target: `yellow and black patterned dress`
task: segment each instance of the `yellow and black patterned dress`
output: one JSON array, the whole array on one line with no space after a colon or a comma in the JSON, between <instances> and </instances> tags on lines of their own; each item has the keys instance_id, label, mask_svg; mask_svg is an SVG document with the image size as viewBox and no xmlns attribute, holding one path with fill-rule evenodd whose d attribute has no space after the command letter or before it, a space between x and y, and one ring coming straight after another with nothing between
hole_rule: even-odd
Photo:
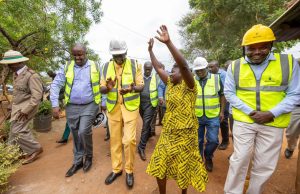
<instances>
[{"instance_id":1,"label":"yellow and black patterned dress","mask_svg":"<svg viewBox=\"0 0 300 194\"><path fill-rule=\"evenodd\" d=\"M146 171L150 175L162 179L164 178L176 180L178 186L182 189L186 189L190 185L200 192L205 191L206 185L208 181L208 176L200 155L198 145L198 121L195 112L195 102L197 95L197 88L190 90L183 80L180 84L175 85L170 82L170 79L168 79L166 90L166 112L163 119L163 128L161 134L151 158Z\"/></svg>"}]
</instances>

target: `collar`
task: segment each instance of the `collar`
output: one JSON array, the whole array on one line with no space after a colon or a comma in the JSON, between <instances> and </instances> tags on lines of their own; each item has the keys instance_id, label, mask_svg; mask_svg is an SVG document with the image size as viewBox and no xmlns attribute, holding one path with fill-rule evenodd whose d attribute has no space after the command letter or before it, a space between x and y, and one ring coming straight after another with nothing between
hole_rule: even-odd
<instances>
[{"instance_id":1,"label":"collar","mask_svg":"<svg viewBox=\"0 0 300 194\"><path fill-rule=\"evenodd\" d=\"M275 61L276 59L273 53L271 51L270 53L265 60L261 63L258 65L265 64L267 62L271 61ZM249 61L251 60L246 56L245 55L246 62Z\"/></svg>"},{"instance_id":2,"label":"collar","mask_svg":"<svg viewBox=\"0 0 300 194\"><path fill-rule=\"evenodd\" d=\"M16 72L17 74L18 75L19 75L28 67L26 65L20 69Z\"/></svg>"},{"instance_id":3,"label":"collar","mask_svg":"<svg viewBox=\"0 0 300 194\"><path fill-rule=\"evenodd\" d=\"M199 78L197 74L195 76L196 80L200 81L208 79L211 77L211 73L209 72L208 72L206 77L201 79L200 80L200 76Z\"/></svg>"},{"instance_id":4,"label":"collar","mask_svg":"<svg viewBox=\"0 0 300 194\"><path fill-rule=\"evenodd\" d=\"M90 63L88 59L85 64L82 66L77 65L75 61L75 67L78 68L85 68L90 66Z\"/></svg>"},{"instance_id":5,"label":"collar","mask_svg":"<svg viewBox=\"0 0 300 194\"><path fill-rule=\"evenodd\" d=\"M146 79L152 78L152 74L153 75L151 72L150 76L147 77L144 75L142 76Z\"/></svg>"}]
</instances>

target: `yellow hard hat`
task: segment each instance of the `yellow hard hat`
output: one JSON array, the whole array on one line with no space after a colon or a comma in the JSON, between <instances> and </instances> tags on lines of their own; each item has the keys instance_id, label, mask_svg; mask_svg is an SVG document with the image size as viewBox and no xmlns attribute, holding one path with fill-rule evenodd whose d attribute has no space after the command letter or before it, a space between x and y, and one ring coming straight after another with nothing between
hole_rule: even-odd
<instances>
[{"instance_id":1,"label":"yellow hard hat","mask_svg":"<svg viewBox=\"0 0 300 194\"><path fill-rule=\"evenodd\" d=\"M261 24L259 24L251 27L245 34L242 41L242 46L245 46L258 43L265 42L270 42L276 40L276 39L273 32L271 28L268 27Z\"/></svg>"}]
</instances>

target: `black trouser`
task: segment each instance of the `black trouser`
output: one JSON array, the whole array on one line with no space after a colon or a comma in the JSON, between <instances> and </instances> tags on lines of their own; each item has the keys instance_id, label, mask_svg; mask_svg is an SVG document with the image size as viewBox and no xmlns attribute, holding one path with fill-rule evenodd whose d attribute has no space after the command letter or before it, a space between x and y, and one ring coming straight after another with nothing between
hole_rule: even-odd
<instances>
[{"instance_id":1,"label":"black trouser","mask_svg":"<svg viewBox=\"0 0 300 194\"><path fill-rule=\"evenodd\" d=\"M228 143L229 141L229 128L228 124L229 112L229 102L227 102L225 107L224 114L224 118L222 122L220 124L222 138L222 142L224 143Z\"/></svg>"},{"instance_id":2,"label":"black trouser","mask_svg":"<svg viewBox=\"0 0 300 194\"><path fill-rule=\"evenodd\" d=\"M230 127L231 133L233 134L233 126L234 122L233 115L229 113L229 117ZM233 135L232 136L232 142L233 140ZM299 143L299 145L300 145L300 144Z\"/></svg>"},{"instance_id":3,"label":"black trouser","mask_svg":"<svg viewBox=\"0 0 300 194\"><path fill-rule=\"evenodd\" d=\"M150 101L148 102L141 102L140 106L140 110L139 111L143 121L143 126L142 128L140 142L138 146L139 149L143 149L144 150L146 146L146 144L150 135L151 129L151 124L153 117L155 113L156 108L154 106L153 108Z\"/></svg>"}]
</instances>

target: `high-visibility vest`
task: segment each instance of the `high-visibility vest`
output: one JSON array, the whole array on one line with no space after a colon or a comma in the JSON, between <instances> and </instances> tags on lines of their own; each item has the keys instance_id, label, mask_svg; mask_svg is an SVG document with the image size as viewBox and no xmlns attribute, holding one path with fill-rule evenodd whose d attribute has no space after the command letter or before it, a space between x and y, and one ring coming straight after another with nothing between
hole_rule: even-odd
<instances>
[{"instance_id":1,"label":"high-visibility vest","mask_svg":"<svg viewBox=\"0 0 300 194\"><path fill-rule=\"evenodd\" d=\"M293 62L292 55L274 53L275 60L271 60L266 68L262 74L260 80L256 80L255 76L249 64L245 60L244 58L240 58L232 63L232 71L236 85L236 91L237 97L243 101L247 105L253 109L259 111L269 111L278 105L285 97L289 82L292 76ZM281 128L287 127L290 121L290 114L286 113L274 118L274 121L264 124L270 126ZM233 107L232 111L234 120L249 123L254 123L254 120L249 116L240 110Z\"/></svg>"},{"instance_id":2,"label":"high-visibility vest","mask_svg":"<svg viewBox=\"0 0 300 194\"><path fill-rule=\"evenodd\" d=\"M210 78L208 78L205 86L203 91L202 88L198 80L194 79L197 87L197 92L198 92L196 101L195 106L195 112L197 117L201 117L205 114L207 118L214 118L218 116L219 116L220 110L220 99L219 95L220 87L220 78L218 74L210 74Z\"/></svg>"},{"instance_id":3,"label":"high-visibility vest","mask_svg":"<svg viewBox=\"0 0 300 194\"><path fill-rule=\"evenodd\" d=\"M100 85L100 72L98 68L98 67L94 61L89 60L90 64L90 66L91 76L90 76L93 94L94 96L94 100L96 104L99 104L101 100ZM66 83L65 86L65 102L66 104L70 102L70 96L73 84L74 78L74 68L75 64L74 60L71 61L66 63L65 70Z\"/></svg>"},{"instance_id":4,"label":"high-visibility vest","mask_svg":"<svg viewBox=\"0 0 300 194\"><path fill-rule=\"evenodd\" d=\"M151 79L149 87L150 94L150 98L152 106L155 107L157 106L158 102L158 85L160 78L159 80L158 74L156 74L152 76Z\"/></svg>"},{"instance_id":5,"label":"high-visibility vest","mask_svg":"<svg viewBox=\"0 0 300 194\"><path fill-rule=\"evenodd\" d=\"M129 87L131 83L135 83L135 80L137 68L137 63L135 60L126 58L126 60L123 64L123 71L121 77L121 87L125 89ZM127 110L132 111L136 110L139 108L140 102L140 93L132 92L133 93L128 93L124 95L123 96L123 102ZM116 83L113 89L107 93L107 99L106 104L108 112L111 112L115 106L117 102L118 98L118 81L116 81ZM116 76L115 65L113 60L109 61L111 62L105 64L103 68L103 75L105 80L110 77L113 81L114 80Z\"/></svg>"}]
</instances>

